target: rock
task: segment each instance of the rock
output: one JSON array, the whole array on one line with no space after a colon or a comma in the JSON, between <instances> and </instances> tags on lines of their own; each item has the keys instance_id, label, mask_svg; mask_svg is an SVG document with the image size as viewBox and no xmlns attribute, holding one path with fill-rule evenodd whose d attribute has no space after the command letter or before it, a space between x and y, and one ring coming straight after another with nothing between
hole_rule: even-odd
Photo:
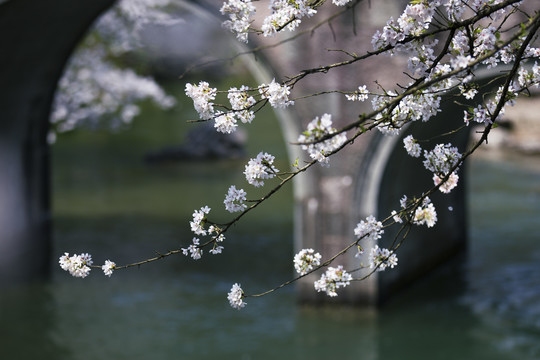
<instances>
[{"instance_id":1,"label":"rock","mask_svg":"<svg viewBox=\"0 0 540 360\"><path fill-rule=\"evenodd\" d=\"M187 133L185 143L182 145L166 147L156 151L148 153L145 157L145 162L154 163L173 161L188 161L205 160L228 159L238 159L246 156L245 145L248 135L241 129L237 129L237 131L231 134L224 134L216 131L209 121L197 126Z\"/></svg>"},{"instance_id":2,"label":"rock","mask_svg":"<svg viewBox=\"0 0 540 360\"><path fill-rule=\"evenodd\" d=\"M540 123L538 120L538 115L540 112L540 100L537 95L536 97L524 98L517 99L515 107L507 107L506 116L514 125L506 141L506 146L517 150L524 153L533 154L540 154Z\"/></svg>"}]
</instances>

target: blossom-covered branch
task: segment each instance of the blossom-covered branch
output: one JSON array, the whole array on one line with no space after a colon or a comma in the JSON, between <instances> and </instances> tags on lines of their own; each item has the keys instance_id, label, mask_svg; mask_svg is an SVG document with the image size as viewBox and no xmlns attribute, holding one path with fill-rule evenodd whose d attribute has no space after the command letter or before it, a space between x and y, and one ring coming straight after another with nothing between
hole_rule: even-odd
<instances>
[{"instance_id":1,"label":"blossom-covered branch","mask_svg":"<svg viewBox=\"0 0 540 360\"><path fill-rule=\"evenodd\" d=\"M482 136L468 149L460 149L450 143L434 143L430 149L425 145L448 133L429 139L416 139L413 135L403 136L403 151L420 162L430 174L433 184L420 194L404 194L394 210L380 220L371 215L356 223L350 243L325 261L315 248L301 249L292 260L297 276L261 293L248 295L237 282L226 295L232 307L240 309L246 306L245 298L266 295L316 272L326 269L314 283L314 290L334 297L353 281L363 280L375 272L388 270L398 266L397 249L402 246L412 226L436 227L439 216L430 196L437 191L448 194L459 184L458 171L470 155L487 140L491 130L503 114L506 105L512 105L517 97L540 85L539 48L533 47L540 25L540 12L529 15L519 10L522 0L477 0L466 2L459 0L416 0L409 3L397 21L392 19L372 36L373 50L360 55L342 50L350 59L303 70L281 82L276 80L251 88L244 85L220 91L204 80L196 84L186 84L186 95L191 98L201 121L213 121L217 132L232 133L241 125L256 121L256 111L264 106L281 109L293 106L307 97L324 96L329 93L341 93L348 102L371 102L372 112L359 114L339 128L335 127L330 113L314 114L295 144L305 150L311 160L300 166L297 161L290 170L277 169L274 155L262 151L248 161L243 172L247 185L270 188L263 197L249 201L249 192L235 184L229 186L223 202L226 210L237 215L224 224L212 222L211 209L206 205L195 211L189 224L194 236L185 247L134 264L119 266L108 260L102 268L109 277L113 270L155 261L179 253L197 260L203 256L203 249L208 247L211 254L222 254L227 230L276 193L287 183L316 164L330 166L331 159L361 136L371 131L378 131L387 136L400 136L408 125L414 122L422 126L429 126L429 121L440 112L444 96L473 101L480 90L475 73L482 67L493 68L505 64L500 76L504 83L489 98L487 93L474 107L464 106L463 126L450 132L464 131L471 122L483 126ZM405 56L407 60L406 74L411 82L403 86L396 84L396 89L370 88L365 84L358 84L350 91L328 89L297 98L292 97L294 88L307 77L351 65L378 55ZM318 8L326 1L270 0L270 14L263 18L260 30L255 28L254 14L259 9L249 0L228 0L220 11L228 17L223 25L245 43L253 35L271 36L281 31L297 29L304 18L316 16ZM61 267L77 277L86 277L93 265L89 254L70 256L66 253L60 259ZM352 269L333 264L348 251L356 251L355 256L368 261ZM378 245L385 228L399 225L399 230L386 249ZM360 1L333 0L332 5L353 7ZM227 94L228 105L221 105L217 99ZM364 268L368 271L355 279L352 275ZM442 47L437 36L444 34Z\"/></svg>"}]
</instances>

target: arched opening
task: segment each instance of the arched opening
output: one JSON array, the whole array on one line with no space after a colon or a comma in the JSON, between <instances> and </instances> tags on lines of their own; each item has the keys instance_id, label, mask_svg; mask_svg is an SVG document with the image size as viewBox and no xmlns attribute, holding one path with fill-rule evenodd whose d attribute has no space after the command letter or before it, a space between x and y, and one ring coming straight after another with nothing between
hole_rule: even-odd
<instances>
[{"instance_id":1,"label":"arched opening","mask_svg":"<svg viewBox=\"0 0 540 360\"><path fill-rule=\"evenodd\" d=\"M179 105L162 118L155 112L135 120L132 128L126 132L112 135L107 132L95 133L83 132L61 135L54 146L61 169L56 175L55 182L58 193L54 207L57 232L64 239L56 243L56 253L85 251L106 255L107 247L126 262L151 256L157 251L188 246L193 236L188 229L193 210L205 205L212 207L216 220L225 222L228 216L223 209L223 199L229 185L242 185L254 199L262 192L247 188L242 172L248 158L201 162L185 161L176 163L164 161L142 162L146 154L167 145L174 145L184 141L185 134L199 124L190 124L185 121L197 118L190 99L184 95L185 83L207 80L220 89L244 84L256 86L252 73L261 81L271 82L269 73L260 60L256 62L249 58L241 58L234 62L226 61L224 69L203 70L179 81L174 80L164 86L177 96ZM230 237L240 236L243 241L231 241L229 252L241 255L244 251L263 252L280 238L286 249L292 247L291 228L292 213L286 208L291 202L291 191L285 191L272 201L277 206L285 206L285 210L263 206L247 225L231 231ZM250 133L246 145L248 155L252 156L260 151L269 151L280 157L279 168L287 168L289 164L282 134L273 114L268 108L259 112L253 124L248 125ZM182 2L178 4L181 21L178 28L168 35L177 42L180 36L188 40L197 36L203 38L219 38L218 42L228 42L232 36L223 32L218 21L205 10L189 2ZM223 264L228 260L210 259L201 261L204 265L181 258L179 268L186 266L194 271L203 265L202 273L224 266L233 272L243 265L239 259L228 265ZM227 58L239 50L233 48L229 54L216 54L215 42L203 49L217 59ZM198 60L189 54L190 49L184 49L189 62ZM131 248L132 257L122 255L125 248ZM70 246L70 238L77 238L82 240ZM202 26L209 34L200 34ZM81 221L78 226L75 217Z\"/></svg>"}]
</instances>

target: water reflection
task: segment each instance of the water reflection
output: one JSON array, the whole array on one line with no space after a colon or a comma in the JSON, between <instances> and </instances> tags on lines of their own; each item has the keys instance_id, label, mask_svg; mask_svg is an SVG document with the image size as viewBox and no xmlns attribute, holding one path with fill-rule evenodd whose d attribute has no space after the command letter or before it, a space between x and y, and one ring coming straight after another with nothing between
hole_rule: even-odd
<instances>
[{"instance_id":1,"label":"water reflection","mask_svg":"<svg viewBox=\"0 0 540 360\"><path fill-rule=\"evenodd\" d=\"M42 284L32 284L22 287L3 288L0 298L0 347L2 355L8 358L25 360L30 359L71 359L69 349L63 345L63 341L56 341L55 332L59 316L51 287Z\"/></svg>"},{"instance_id":2,"label":"water reflection","mask_svg":"<svg viewBox=\"0 0 540 360\"><path fill-rule=\"evenodd\" d=\"M471 204L471 212L477 214L473 219L474 223L471 229L473 241L470 245L471 256L467 264L468 284L467 292L460 300L470 308L478 321L472 332L477 340L487 342L489 346L512 358L529 359L538 359L540 355L540 248L538 244L537 226L540 209L540 158L522 158L499 154L503 159L498 161L478 162L475 171L478 176L471 185L471 190L476 194Z\"/></svg>"}]
</instances>

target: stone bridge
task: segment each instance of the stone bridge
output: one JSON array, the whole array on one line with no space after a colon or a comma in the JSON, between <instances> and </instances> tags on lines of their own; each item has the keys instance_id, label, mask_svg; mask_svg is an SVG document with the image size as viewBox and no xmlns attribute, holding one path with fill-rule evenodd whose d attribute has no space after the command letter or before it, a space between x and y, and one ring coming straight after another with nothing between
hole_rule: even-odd
<instances>
[{"instance_id":1,"label":"stone bridge","mask_svg":"<svg viewBox=\"0 0 540 360\"><path fill-rule=\"evenodd\" d=\"M75 3L69 0L8 0L0 3L0 48L3 54L0 58L0 107L2 114L0 127L0 284L31 280L46 275L50 260L49 150L46 141L49 113L57 81L73 48L95 18L113 4L114 0L80 0ZM400 137L386 137L376 132L367 133L332 161L329 169L317 166L308 176L300 176L294 184L295 208L295 250L311 247L321 252L324 259L332 256L354 240L353 230L356 224L370 214L382 219L399 206L399 199L405 194L412 196L421 194L432 182L429 171L423 169L421 162L406 155L401 139L410 133L423 140L453 129L462 124L462 114L454 112L449 102L428 127L411 125ZM419 228L413 229L406 242L398 251L399 265L395 270L377 273L366 281L355 282L335 299L340 302L377 304L398 289L465 248L466 236L465 186L462 179L460 186L448 195L431 197L439 213L439 221L433 229ZM372 10L370 19L355 25L348 19L316 31L309 40L290 43L267 52L272 67L264 65L264 61L249 59L245 62L259 82L269 82L274 77L279 79L303 69L343 59L344 53L326 51L322 57L311 56L321 51L321 45L344 49L368 49L370 42L351 35L353 25L358 27L356 31L371 32L381 25L390 10L397 12L396 1L381 1L382 6L367 10L368 2L360 6L359 12ZM369 109L345 103L344 96L330 95L297 102L295 109L277 111L286 141L294 142L304 125L316 116L330 112L338 125ZM381 83L395 84L396 79L406 81L398 71L400 59L384 58L388 65L381 67L376 59L349 70L348 74L338 70L308 80L292 94L298 96L314 90L321 81L329 88L349 90L376 78ZM313 290L314 275L305 279L297 286L301 301L316 302L329 300ZM443 140L464 149L468 140L468 134L463 132ZM338 262L348 268L359 267L359 261L352 252ZM288 146L291 163L297 158L306 159L298 147ZM388 229L382 242L384 247L396 233ZM462 168L460 178L465 179Z\"/></svg>"}]
</instances>

